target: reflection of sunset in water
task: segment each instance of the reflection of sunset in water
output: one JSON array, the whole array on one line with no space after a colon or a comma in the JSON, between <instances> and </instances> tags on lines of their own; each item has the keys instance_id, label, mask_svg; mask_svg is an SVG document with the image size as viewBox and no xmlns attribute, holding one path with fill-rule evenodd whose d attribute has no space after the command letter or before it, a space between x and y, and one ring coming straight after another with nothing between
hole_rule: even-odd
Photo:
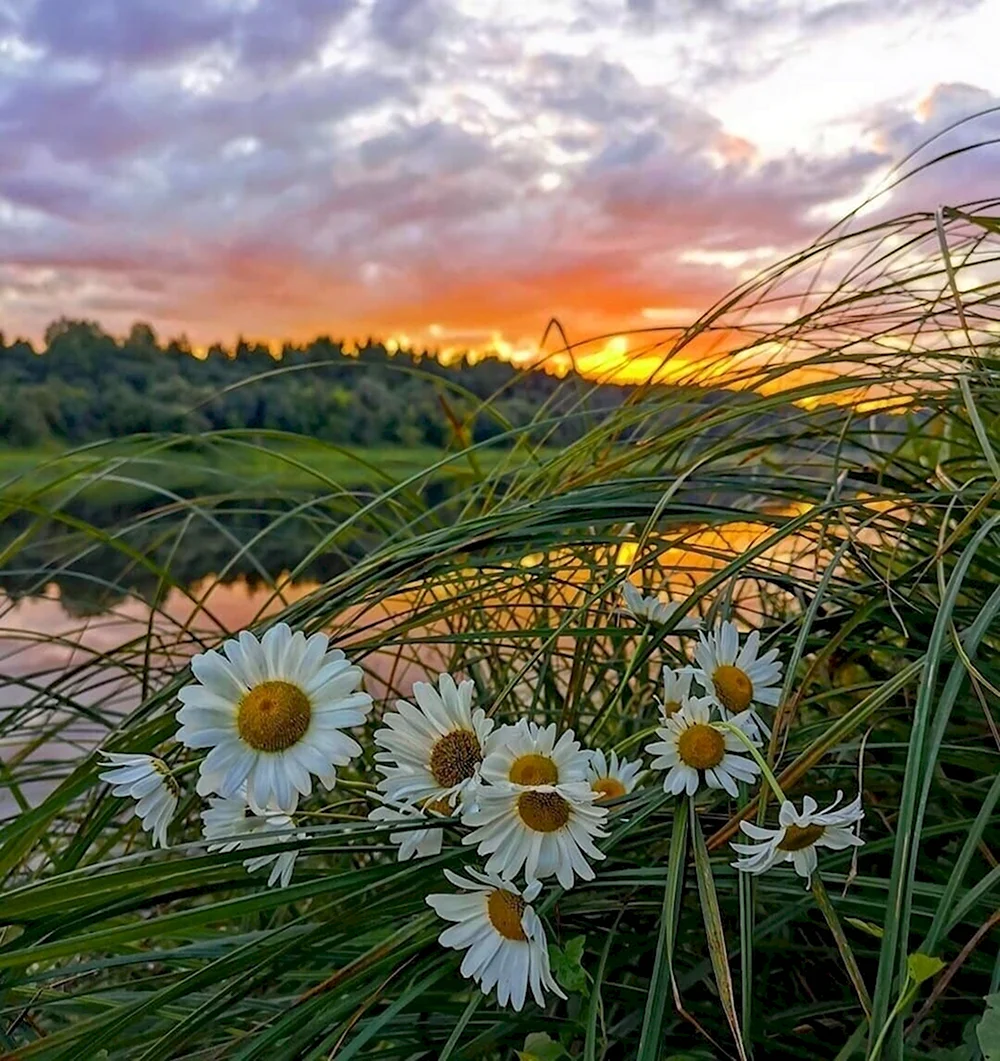
<instances>
[{"instance_id":1,"label":"reflection of sunset in water","mask_svg":"<svg viewBox=\"0 0 1000 1061\"><path fill-rule=\"evenodd\" d=\"M755 552L753 564L690 604L690 615L704 617L714 605L749 627L786 619L802 606L794 591L816 585L847 531L841 520L787 534L765 520L807 515L808 507L789 505L746 520L643 534L637 527L616 543L577 544L478 567L467 565L384 598L346 608L327 628L333 640L357 657L368 674L367 687L378 702L409 694L413 681L449 669L475 675L489 688L491 675L519 673L505 693L525 706L540 675L537 655L544 643L552 652L545 679L563 683L570 670L581 630L589 632L595 656L612 675L631 621L621 614L620 584L627 578L645 592L684 602L735 559ZM254 625L322 587L279 579L276 588L241 580L223 585L208 578L186 589L172 589L156 610L132 595L98 616L73 616L50 584L44 596L7 601L0 614L0 708L19 717L7 718L19 735L16 746L8 739L4 752L9 760L37 734L64 721L56 739L44 742L48 757L69 761L105 739L108 719L121 718L182 667L191 653L217 646L226 634ZM886 544L890 523L852 533L859 541ZM868 513L898 520L904 510L892 503L869 501ZM105 720L87 715L89 705L99 705Z\"/></svg>"}]
</instances>

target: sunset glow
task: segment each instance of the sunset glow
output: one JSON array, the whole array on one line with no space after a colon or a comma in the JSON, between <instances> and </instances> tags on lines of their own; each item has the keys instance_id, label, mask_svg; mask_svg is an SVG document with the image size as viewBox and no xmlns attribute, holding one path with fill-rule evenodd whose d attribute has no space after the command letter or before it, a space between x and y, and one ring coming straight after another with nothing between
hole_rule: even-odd
<instances>
[{"instance_id":1,"label":"sunset glow","mask_svg":"<svg viewBox=\"0 0 1000 1061\"><path fill-rule=\"evenodd\" d=\"M984 0L914 0L846 5L828 0L675 5L648 0L569 0L533 5L463 0L352 0L326 4L295 0L196 0L182 9L121 0L94 0L84 5L36 0L0 10L0 124L7 150L0 171L0 326L38 340L48 320L61 314L94 318L116 333L143 318L165 335L185 333L197 350L241 335L279 345L324 334L360 343L370 336L454 358L467 351L626 381L683 377L710 353L696 345L664 361L669 336L638 329L686 327L732 286L803 245L882 188L892 167L951 122L1000 103L1000 69L990 46L1000 28L1000 8ZM868 206L868 216L973 199L988 189L998 155L983 152L899 188ZM935 144L934 153L996 135L1000 118L988 114ZM555 318L571 343L605 337L567 353L548 323Z\"/></svg>"}]
</instances>

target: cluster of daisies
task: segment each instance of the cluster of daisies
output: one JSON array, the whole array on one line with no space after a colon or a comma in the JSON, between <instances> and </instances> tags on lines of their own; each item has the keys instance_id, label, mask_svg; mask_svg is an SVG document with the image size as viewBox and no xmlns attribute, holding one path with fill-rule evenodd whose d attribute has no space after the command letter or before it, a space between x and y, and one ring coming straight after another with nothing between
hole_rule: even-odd
<instances>
[{"instance_id":1,"label":"cluster of daisies","mask_svg":"<svg viewBox=\"0 0 1000 1061\"><path fill-rule=\"evenodd\" d=\"M474 704L474 684L442 673L436 683L414 682L412 701L397 700L374 734L378 783L370 793L372 822L384 824L401 861L440 854L447 824L480 859L481 868L465 867L464 874L443 870L455 892L428 895L426 901L449 926L439 935L440 944L464 952L460 973L519 1011L529 992L540 1006L547 990L564 997L551 973L544 925L532 905L552 878L565 890L595 877L594 863L606 857L597 843L607 836L608 804L630 795L643 776L643 765L599 749L584 749L573 733L525 719L499 726ZM365 724L373 699L361 689L362 671L318 633L308 637L280 622L258 639L249 632L191 660L195 681L179 691L178 743L205 756L198 761L197 793L208 800L201 816L208 850L243 851L248 872L269 868L269 885L290 883L299 844L309 835L297 822L298 800L311 794L315 777L327 791L337 784L337 772L363 751L347 731ZM657 737L645 748L666 792L693 796L703 787L738 796L738 783L754 784L764 764L758 749L769 729L758 709L778 705L782 666L774 649L761 655L758 633L751 633L741 647L736 625L725 623L708 635L700 633L691 665L677 671L665 666ZM854 828L863 816L859 798L842 808L838 802L822 811L806 796L801 813L783 800L776 830L745 822L740 827L753 842L734 844L736 869L757 875L786 860L808 881L817 867L816 848L842 849L862 844ZM163 846L182 791L174 771L155 756L106 753L101 779L112 784L115 796L129 796L153 844ZM697 624L677 616L675 606L644 597L630 585L625 592L626 609L646 623L672 623L673 632L695 635Z\"/></svg>"}]
</instances>

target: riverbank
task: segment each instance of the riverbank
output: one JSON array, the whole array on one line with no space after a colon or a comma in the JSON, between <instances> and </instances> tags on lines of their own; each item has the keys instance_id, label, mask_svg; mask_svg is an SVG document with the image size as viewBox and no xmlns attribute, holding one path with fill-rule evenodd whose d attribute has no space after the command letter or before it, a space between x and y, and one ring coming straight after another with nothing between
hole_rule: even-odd
<instances>
[{"instance_id":1,"label":"riverbank","mask_svg":"<svg viewBox=\"0 0 1000 1061\"><path fill-rule=\"evenodd\" d=\"M384 488L407 482L448 481L459 482L524 464L524 452L484 448L471 456L429 447L340 447L299 436L261 436L248 433L229 433L197 439L175 436L138 436L80 447L0 448L0 495L8 501L71 490L74 494L84 489L91 501L133 503L143 495L171 493L184 497L241 492L249 487L263 494L288 493L324 494L340 488Z\"/></svg>"}]
</instances>

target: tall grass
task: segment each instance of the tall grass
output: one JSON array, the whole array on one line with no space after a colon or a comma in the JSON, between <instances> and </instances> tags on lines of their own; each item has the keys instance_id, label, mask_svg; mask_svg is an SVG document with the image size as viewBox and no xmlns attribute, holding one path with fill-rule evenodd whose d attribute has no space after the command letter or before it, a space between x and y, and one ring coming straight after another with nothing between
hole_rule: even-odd
<instances>
[{"instance_id":1,"label":"tall grass","mask_svg":"<svg viewBox=\"0 0 1000 1061\"><path fill-rule=\"evenodd\" d=\"M193 497L158 486L149 464L188 442L168 436L135 440L127 453L95 447L10 475L1 500L9 527L0 562L20 594L74 588L105 616L45 637L15 629L23 612L7 601L2 784L11 806L0 837L0 1045L12 1059L507 1058L543 1033L570 1058L859 1057L980 1057L973 1031L1000 979L998 949L1000 747L997 613L1000 608L1000 362L997 358L1000 203L904 217L832 236L742 287L684 333L636 336L674 382L732 387L707 404L685 389L650 385L563 452L547 447L548 410L503 453L457 448L427 470L339 480L331 448L236 432L207 439L229 472L213 491ZM205 853L194 794L183 800L168 851L152 851L128 811L98 780L94 747L144 752L171 740L187 655L220 639L217 584L239 573L261 588L260 626L279 616L308 631L326 630L368 669L379 707L440 668L474 678L480 700L499 720L528 715L574 728L583 741L637 755L653 727L659 664L683 659L679 639L624 618L617 607L624 578L670 590L709 621L734 615L780 649L788 674L767 755L787 794L863 792L865 847L824 859L821 876L844 933L840 951L815 896L790 872L774 871L748 885L730 867L728 845L740 818L774 808L709 794L690 817L653 780L615 807L596 881L550 897L541 909L560 954L582 936L583 953L568 1003L504 1011L461 977L423 897L471 856L449 823L441 856L399 865L385 832L366 821L371 749L335 792L305 805L309 840L278 840L301 851L292 886L268 891L235 854ZM86 501L112 484L149 491L146 505L108 526L87 518ZM190 586L179 557L211 544L215 578ZM927 984L908 980L908 959L920 951L945 963ZM251 469L265 448L290 469L261 488ZM708 944L703 909L724 940L726 958ZM857 960L860 992L845 972L843 948ZM308 575L319 582L304 595L291 587ZM115 637L91 636L118 615Z\"/></svg>"}]
</instances>

